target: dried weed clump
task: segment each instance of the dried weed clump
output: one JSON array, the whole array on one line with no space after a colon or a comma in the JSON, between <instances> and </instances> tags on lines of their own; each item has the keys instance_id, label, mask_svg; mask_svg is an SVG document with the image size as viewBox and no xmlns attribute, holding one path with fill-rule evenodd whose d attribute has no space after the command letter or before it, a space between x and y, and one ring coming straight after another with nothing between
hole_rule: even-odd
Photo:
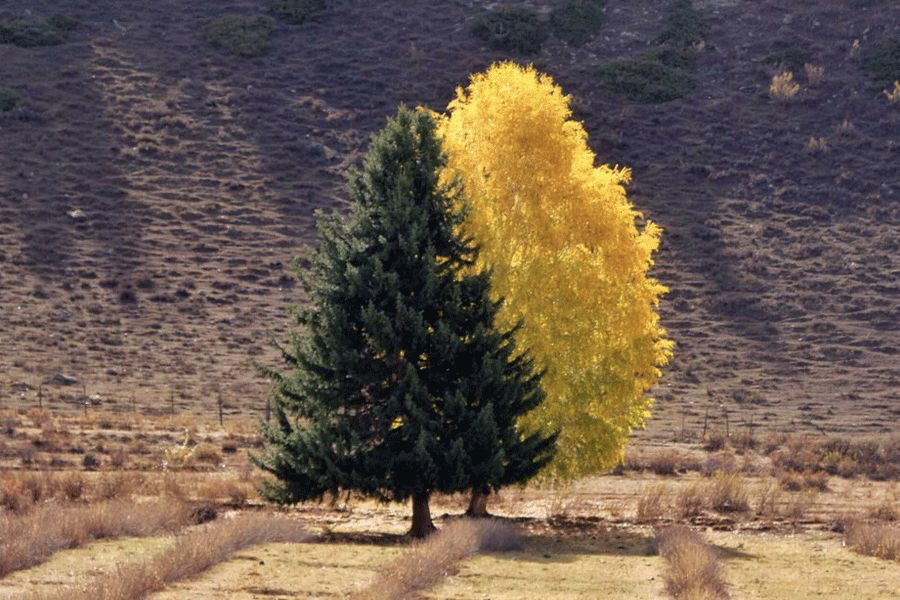
<instances>
[{"instance_id":1,"label":"dried weed clump","mask_svg":"<svg viewBox=\"0 0 900 600\"><path fill-rule=\"evenodd\" d=\"M807 151L811 153L816 154L828 152L829 148L827 137L815 137L813 136L808 139L804 146Z\"/></svg>"},{"instance_id":2,"label":"dried weed clump","mask_svg":"<svg viewBox=\"0 0 900 600\"><path fill-rule=\"evenodd\" d=\"M784 71L773 76L769 88L769 94L772 99L781 102L787 102L793 100L798 94L800 90L800 86L794 81L794 77L792 71Z\"/></svg>"},{"instance_id":3,"label":"dried weed clump","mask_svg":"<svg viewBox=\"0 0 900 600\"><path fill-rule=\"evenodd\" d=\"M883 90L884 95L886 96L890 104L896 104L900 103L900 81L894 81L892 90L887 89Z\"/></svg>"},{"instance_id":4,"label":"dried weed clump","mask_svg":"<svg viewBox=\"0 0 900 600\"><path fill-rule=\"evenodd\" d=\"M707 545L699 534L684 526L675 526L663 530L657 534L659 553L666 561L667 565L664 577L667 591L675 600L723 600L729 598L721 564L714 550Z\"/></svg>"},{"instance_id":5,"label":"dried weed clump","mask_svg":"<svg viewBox=\"0 0 900 600\"><path fill-rule=\"evenodd\" d=\"M228 558L236 552L254 545L270 543L297 543L312 540L299 522L285 517L275 517L270 515L252 514L225 521L219 521L178 537L170 549L145 561L121 566L115 571L94 577L77 586L52 592L35 594L32 600L137 600L162 589L174 582L191 577Z\"/></svg>"},{"instance_id":6,"label":"dried weed clump","mask_svg":"<svg viewBox=\"0 0 900 600\"><path fill-rule=\"evenodd\" d=\"M414 544L408 553L385 567L367 587L351 596L355 600L390 600L413 597L416 592L426 589L438 581L458 562L479 552L494 552L515 550L521 547L521 539L514 527L501 521L488 519L479 520L461 519L450 524L425 540Z\"/></svg>"},{"instance_id":7,"label":"dried weed clump","mask_svg":"<svg viewBox=\"0 0 900 600\"><path fill-rule=\"evenodd\" d=\"M83 506L63 506L52 503L43 505L24 515L0 514L0 575L41 563L52 553L62 549L77 547L95 539L123 536L143 536L178 530L191 522L191 510L184 504L165 501L141 504L116 500Z\"/></svg>"},{"instance_id":8,"label":"dried weed clump","mask_svg":"<svg viewBox=\"0 0 900 600\"><path fill-rule=\"evenodd\" d=\"M900 560L900 527L894 524L886 523L872 523L856 520L852 520L844 524L844 539L847 546L859 553L888 560Z\"/></svg>"},{"instance_id":9,"label":"dried weed clump","mask_svg":"<svg viewBox=\"0 0 900 600\"><path fill-rule=\"evenodd\" d=\"M664 515L667 508L669 491L667 487L662 485L650 485L645 488L638 500L636 514L636 519L640 522L652 522L661 519Z\"/></svg>"},{"instance_id":10,"label":"dried weed clump","mask_svg":"<svg viewBox=\"0 0 900 600\"><path fill-rule=\"evenodd\" d=\"M825 70L824 67L809 63L805 63L804 68L808 84L811 88L817 85L824 79Z\"/></svg>"}]
</instances>

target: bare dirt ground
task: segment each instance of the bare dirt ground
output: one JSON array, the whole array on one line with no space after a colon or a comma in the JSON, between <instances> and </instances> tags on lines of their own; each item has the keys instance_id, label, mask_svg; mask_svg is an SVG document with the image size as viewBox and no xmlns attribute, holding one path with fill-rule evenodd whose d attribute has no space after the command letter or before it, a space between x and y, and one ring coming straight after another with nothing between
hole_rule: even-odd
<instances>
[{"instance_id":1,"label":"bare dirt ground","mask_svg":"<svg viewBox=\"0 0 900 600\"><path fill-rule=\"evenodd\" d=\"M278 23L267 55L252 59L235 58L209 46L201 31L205 22L227 12L264 12L263 0L208 2L0 2L0 13L64 13L80 23L63 46L43 48L0 47L0 81L23 96L21 108L0 115L0 403L33 406L39 384L45 400L58 409L81 401L82 387L57 385L54 374L70 374L111 406L166 410L173 396L178 411L213 412L219 390L231 411L262 410L268 385L255 374L253 360L276 363L268 341L288 334L288 303L300 300L287 263L315 241L313 210L343 206L344 171L365 151L367 137L400 102L442 109L468 75L507 55L487 50L470 33L471 19L487 2L464 0L425 3L334 0L327 12L298 27ZM644 435L656 440L698 434L708 410L713 420L791 430L869 433L895 430L900 401L900 212L898 154L900 111L890 108L861 66L861 55L900 32L900 5L892 1L855 9L846 2L700 2L711 27L699 61L699 89L687 98L661 105L635 105L600 88L595 72L600 60L635 55L650 44L668 10L668 1L609 1L604 28L586 45L575 50L552 38L532 60L574 95L577 117L584 120L600 160L634 168L633 203L666 230L655 274L672 289L662 307L664 322L679 348L658 392L657 415ZM776 68L768 59L791 48L825 69L824 80L788 104L773 103L765 91ZM816 154L803 149L809 137L827 137L829 150Z\"/></svg>"}]
</instances>

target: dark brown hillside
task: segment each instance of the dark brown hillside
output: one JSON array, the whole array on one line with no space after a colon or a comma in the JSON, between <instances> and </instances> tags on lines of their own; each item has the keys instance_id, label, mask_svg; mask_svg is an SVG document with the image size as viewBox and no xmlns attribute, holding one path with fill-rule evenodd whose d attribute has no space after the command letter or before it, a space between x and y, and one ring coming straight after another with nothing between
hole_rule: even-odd
<instances>
[{"instance_id":1,"label":"dark brown hillside","mask_svg":"<svg viewBox=\"0 0 900 600\"><path fill-rule=\"evenodd\" d=\"M235 409L260 409L267 385L254 374L252 360L275 362L267 340L287 336L287 303L298 300L287 262L315 239L312 211L342 205L344 171L359 158L367 139L399 102L442 109L468 74L506 56L536 63L574 95L577 116L584 120L601 160L633 167L632 201L666 231L656 273L672 289L663 306L664 321L679 347L658 394L658 415L647 434L668 439L686 423L696 435L708 406L711 419L729 410L731 426L751 421L765 428L866 432L896 431L900 400L900 105L891 105L863 68L863 57L888 40L900 38L900 4L892 0L804 2L697 1L711 26L697 62L698 88L687 98L657 105L634 104L602 88L596 72L601 61L640 54L659 35L671 2L607 0L604 27L582 48L572 48L550 36L539 56L515 56L486 49L470 32L473 18L488 3L474 0L435 2L331 0L329 10L297 27L277 21L269 50L259 58L234 57L206 43L202 27L223 13L265 13L266 0L223 2L38 0L26 3L0 0L0 15L64 14L79 22L62 46L29 48L0 45L0 85L19 92L20 106L0 115L0 400L34 403L37 385L60 373L75 376L112 406L127 407L132 391L141 405L167 409L172 388L183 410L211 411L218 386ZM766 93L780 58L823 66L823 81L810 87L801 64L793 72L802 89L793 102L776 103ZM43 390L59 408L81 396L81 387L47 383ZM809 138L826 138L827 150L807 149ZM532 2L544 15L554 2Z\"/></svg>"}]
</instances>

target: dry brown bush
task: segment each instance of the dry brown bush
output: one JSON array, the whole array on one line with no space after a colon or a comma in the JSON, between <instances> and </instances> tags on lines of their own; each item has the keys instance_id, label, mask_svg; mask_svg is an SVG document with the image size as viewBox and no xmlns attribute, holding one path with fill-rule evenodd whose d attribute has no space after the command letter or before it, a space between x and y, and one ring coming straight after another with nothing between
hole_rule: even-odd
<instances>
[{"instance_id":1,"label":"dry brown bush","mask_svg":"<svg viewBox=\"0 0 900 600\"><path fill-rule=\"evenodd\" d=\"M784 71L773 76L769 88L769 94L772 99L781 102L787 102L793 100L797 95L800 90L800 86L794 81L794 77L792 71Z\"/></svg>"},{"instance_id":2,"label":"dry brown bush","mask_svg":"<svg viewBox=\"0 0 900 600\"><path fill-rule=\"evenodd\" d=\"M704 541L700 535L685 526L674 526L661 531L656 535L660 555L666 560L667 565L664 577L667 591L675 600L723 600L729 598L721 565L715 552Z\"/></svg>"},{"instance_id":3,"label":"dry brown bush","mask_svg":"<svg viewBox=\"0 0 900 600\"><path fill-rule=\"evenodd\" d=\"M711 476L720 472L733 473L739 471L738 461L735 455L727 450L722 452L718 452L707 457L702 468L702 473L707 476Z\"/></svg>"},{"instance_id":4,"label":"dry brown bush","mask_svg":"<svg viewBox=\"0 0 900 600\"><path fill-rule=\"evenodd\" d=\"M84 476L79 472L69 472L58 478L57 482L58 488L66 500L73 501L80 499L84 493L86 486L86 482Z\"/></svg>"},{"instance_id":5,"label":"dry brown bush","mask_svg":"<svg viewBox=\"0 0 900 600\"><path fill-rule=\"evenodd\" d=\"M779 513L779 504L781 497L781 491L778 483L771 480L767 480L756 489L756 501L755 508L757 515L764 517L777 517Z\"/></svg>"},{"instance_id":6,"label":"dry brown bush","mask_svg":"<svg viewBox=\"0 0 900 600\"><path fill-rule=\"evenodd\" d=\"M680 518L690 518L700 515L707 504L704 484L700 482L694 482L679 491L675 499L675 506L677 513Z\"/></svg>"},{"instance_id":7,"label":"dry brown bush","mask_svg":"<svg viewBox=\"0 0 900 600\"><path fill-rule=\"evenodd\" d=\"M298 521L284 517L256 514L252 514L225 521L219 521L180 536L172 548L145 561L121 566L114 572L96 576L78 586L48 593L39 593L32 596L33 600L136 600L161 589L174 582L191 577L228 558L236 552L251 546L268 543L294 543L312 540Z\"/></svg>"},{"instance_id":8,"label":"dry brown bush","mask_svg":"<svg viewBox=\"0 0 900 600\"><path fill-rule=\"evenodd\" d=\"M900 560L900 527L886 523L869 523L857 520L852 520L844 524L844 536L845 542L850 548L859 553L889 560Z\"/></svg>"},{"instance_id":9,"label":"dry brown bush","mask_svg":"<svg viewBox=\"0 0 900 600\"><path fill-rule=\"evenodd\" d=\"M793 493L789 494L788 499L783 510L783 516L793 521L800 521L806 518L815 506L818 495L817 490L804 490L806 491Z\"/></svg>"},{"instance_id":10,"label":"dry brown bush","mask_svg":"<svg viewBox=\"0 0 900 600\"><path fill-rule=\"evenodd\" d=\"M0 515L0 577L15 570L32 566L44 561L50 554L61 549L80 546L93 539L123 536L142 536L177 530L189 523L191 519L191 511L186 505L169 501L140 504L118 501L109 501L83 506L66 506L53 503L44 504L23 515Z\"/></svg>"},{"instance_id":11,"label":"dry brown bush","mask_svg":"<svg viewBox=\"0 0 900 600\"><path fill-rule=\"evenodd\" d=\"M636 517L639 522L652 522L661 518L665 512L666 497L668 496L668 489L662 485L650 485L645 487L637 503Z\"/></svg>"},{"instance_id":12,"label":"dry brown bush","mask_svg":"<svg viewBox=\"0 0 900 600\"><path fill-rule=\"evenodd\" d=\"M707 484L707 496L710 508L720 512L743 512L749 510L749 490L745 479L741 475L719 471Z\"/></svg>"},{"instance_id":13,"label":"dry brown bush","mask_svg":"<svg viewBox=\"0 0 900 600\"><path fill-rule=\"evenodd\" d=\"M820 471L808 471L801 473L794 471L786 471L778 475L778 481L782 488L788 491L801 491L807 489L815 489L821 491L828 491L828 477L827 473Z\"/></svg>"},{"instance_id":14,"label":"dry brown bush","mask_svg":"<svg viewBox=\"0 0 900 600\"><path fill-rule=\"evenodd\" d=\"M370 585L350 596L355 600L390 600L413 597L415 592L426 589L438 581L458 562L479 552L494 552L515 550L521 547L521 539L515 528L508 524L494 519L461 519L447 525L427 539L413 544L409 552L380 571Z\"/></svg>"},{"instance_id":15,"label":"dry brown bush","mask_svg":"<svg viewBox=\"0 0 900 600\"><path fill-rule=\"evenodd\" d=\"M204 463L216 466L222 463L222 454L218 447L210 443L203 442L197 445L193 450L191 454L191 461L194 463Z\"/></svg>"},{"instance_id":16,"label":"dry brown bush","mask_svg":"<svg viewBox=\"0 0 900 600\"><path fill-rule=\"evenodd\" d=\"M704 439L704 449L710 452L714 452L722 450L728 445L728 439L724 432L718 431L712 431Z\"/></svg>"}]
</instances>

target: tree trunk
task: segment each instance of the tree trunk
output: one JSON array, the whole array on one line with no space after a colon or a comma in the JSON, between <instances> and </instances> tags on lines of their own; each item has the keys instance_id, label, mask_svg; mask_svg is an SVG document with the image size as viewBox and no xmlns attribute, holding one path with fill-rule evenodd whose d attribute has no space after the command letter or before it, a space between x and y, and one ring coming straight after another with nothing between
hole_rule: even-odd
<instances>
[{"instance_id":1,"label":"tree trunk","mask_svg":"<svg viewBox=\"0 0 900 600\"><path fill-rule=\"evenodd\" d=\"M481 518L488 517L487 505L489 494L481 491L473 490L468 508L465 514L469 517Z\"/></svg>"},{"instance_id":2,"label":"tree trunk","mask_svg":"<svg viewBox=\"0 0 900 600\"><path fill-rule=\"evenodd\" d=\"M418 494L413 497L413 506L412 525L408 535L415 538L424 538L436 529L432 521L430 511L428 494Z\"/></svg>"}]
</instances>

